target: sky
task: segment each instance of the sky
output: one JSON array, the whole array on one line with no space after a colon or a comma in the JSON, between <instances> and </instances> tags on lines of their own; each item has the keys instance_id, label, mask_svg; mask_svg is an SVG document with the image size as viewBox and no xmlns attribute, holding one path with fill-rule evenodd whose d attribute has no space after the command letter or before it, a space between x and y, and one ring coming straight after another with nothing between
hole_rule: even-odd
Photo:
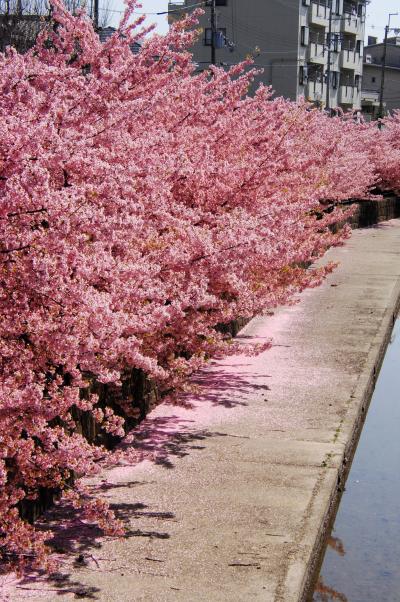
<instances>
[{"instance_id":1,"label":"sky","mask_svg":"<svg viewBox=\"0 0 400 602\"><path fill-rule=\"evenodd\" d=\"M168 0L141 0L142 8L138 8L136 12L139 13L153 13L164 12L168 10ZM148 14L146 21L146 26L155 23L157 27L156 31L161 34L166 33L168 30L167 15ZM112 9L120 11L124 9L124 0L99 0L100 5L106 6L108 4L111 10ZM116 12L111 14L111 25L116 26L118 23L120 17L119 13ZM199 0L194 0L193 3L194 3Z\"/></svg>"},{"instance_id":2,"label":"sky","mask_svg":"<svg viewBox=\"0 0 400 602\"><path fill-rule=\"evenodd\" d=\"M390 26L395 27L400 29L400 0L372 0L367 9L366 31L366 35L370 35L378 37L378 41L382 41L384 36L384 29L388 22L388 17L389 13L399 13L399 16L391 16Z\"/></svg>"},{"instance_id":3,"label":"sky","mask_svg":"<svg viewBox=\"0 0 400 602\"><path fill-rule=\"evenodd\" d=\"M396 27L400 28L400 0L372 0L367 8L366 36L370 35L378 37L378 41L382 41L384 34L384 28L388 21L388 14L399 12L399 16L391 16L391 27ZM168 7L168 0L142 0L142 8L136 12L153 13L167 11ZM167 19L166 15L148 14L146 23L156 23L158 33L166 33L168 29ZM110 8L119 11L123 10L124 5L123 0L109 0L110 4ZM116 12L112 14L112 25L117 25L120 14ZM246 0L236 0L240 2L246 2ZM105 4L108 0L102 0ZM198 0L193 0L194 3ZM268 2L268 0L263 1Z\"/></svg>"}]
</instances>

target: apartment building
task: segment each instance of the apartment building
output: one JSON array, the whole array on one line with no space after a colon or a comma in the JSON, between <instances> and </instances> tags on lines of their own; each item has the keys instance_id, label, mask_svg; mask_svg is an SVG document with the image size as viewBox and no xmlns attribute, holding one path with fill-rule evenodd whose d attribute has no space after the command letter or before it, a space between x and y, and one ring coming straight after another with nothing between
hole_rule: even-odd
<instances>
[{"instance_id":1,"label":"apartment building","mask_svg":"<svg viewBox=\"0 0 400 602\"><path fill-rule=\"evenodd\" d=\"M382 71L382 64L384 52L384 42L378 43L377 38L369 37L368 44L365 48L364 55L363 75L362 98L361 97L363 115L367 120L379 117L379 105ZM393 111L400 108L400 37L396 36L387 38L385 75L383 97L383 109L384 113L393 113Z\"/></svg>"},{"instance_id":2,"label":"apartment building","mask_svg":"<svg viewBox=\"0 0 400 602\"><path fill-rule=\"evenodd\" d=\"M276 94L295 100L304 97L322 107L328 102L330 108L340 107L344 110L357 110L361 108L361 89L366 0L216 0L216 33L214 43L216 47L216 63L228 66L239 62L250 54L254 57L256 65L264 70L260 80L273 88ZM205 13L201 19L202 35L193 49L194 59L200 69L208 67L211 57L212 34L210 15L210 0L205 0ZM169 5L171 21L187 7L190 11L196 0L173 0Z\"/></svg>"}]
</instances>

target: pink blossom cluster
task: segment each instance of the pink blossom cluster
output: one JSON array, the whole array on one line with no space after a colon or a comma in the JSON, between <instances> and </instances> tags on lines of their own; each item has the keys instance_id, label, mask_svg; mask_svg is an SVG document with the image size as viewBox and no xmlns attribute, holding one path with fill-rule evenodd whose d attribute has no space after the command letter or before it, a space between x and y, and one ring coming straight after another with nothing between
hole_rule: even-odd
<instances>
[{"instance_id":1,"label":"pink blossom cluster","mask_svg":"<svg viewBox=\"0 0 400 602\"><path fill-rule=\"evenodd\" d=\"M400 162L400 111L395 111L392 115L385 118L381 123L381 128L364 126L364 135L366 139L366 144L370 153L370 159L374 164L380 190L393 191L399 193L400 189L400 172L399 168Z\"/></svg>"},{"instance_id":2,"label":"pink blossom cluster","mask_svg":"<svg viewBox=\"0 0 400 602\"><path fill-rule=\"evenodd\" d=\"M19 516L18 505L23 499L35 499L41 488L66 490L76 504L86 504L78 480L94 472L106 451L89 444L77 431L71 412L73 407L92 412L96 420L114 434L123 435L123 420L110 409L98 406L96 397L82 394L93 381L119 383L123 371L139 368L153 379L164 394L184 384L190 374L217 353L234 353L235 347L218 328L239 316L248 317L292 300L303 288L317 285L332 266L310 270L305 267L348 235L347 227L335 234L330 226L347 216L337 205L343 199L362 196L375 184L375 170L351 120L330 119L306 104L271 98L270 90L261 86L253 96L247 95L254 73L247 62L226 71L218 67L197 75L188 49L195 39L195 14L174 25L167 36L150 36L136 56L129 47L142 34L141 21L128 25L135 3L131 3L117 33L103 45L84 16L73 17L53 0L54 26L43 33L32 51L22 56L11 50L0 56L0 236L1 283L0 304L1 354L0 387L0 545L4 561L42 565L47 561L43 536ZM113 534L120 529L103 503L86 502L88 520L96 520Z\"/></svg>"}]
</instances>

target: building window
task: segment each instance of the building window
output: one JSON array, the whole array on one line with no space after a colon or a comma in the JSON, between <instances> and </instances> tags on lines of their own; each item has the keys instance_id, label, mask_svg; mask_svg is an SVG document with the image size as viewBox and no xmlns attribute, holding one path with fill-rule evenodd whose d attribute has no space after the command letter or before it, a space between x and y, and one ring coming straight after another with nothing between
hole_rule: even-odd
<instances>
[{"instance_id":1,"label":"building window","mask_svg":"<svg viewBox=\"0 0 400 602\"><path fill-rule=\"evenodd\" d=\"M228 4L228 0L215 0L215 5L218 6L227 6ZM208 0L206 3L207 6L211 6L211 4L212 4L210 0Z\"/></svg>"},{"instance_id":2,"label":"building window","mask_svg":"<svg viewBox=\"0 0 400 602\"><path fill-rule=\"evenodd\" d=\"M308 69L307 66L300 66L299 69L299 84L302 85L306 85L308 77L307 78L308 73Z\"/></svg>"},{"instance_id":3,"label":"building window","mask_svg":"<svg viewBox=\"0 0 400 602\"><path fill-rule=\"evenodd\" d=\"M220 40L221 38L225 39L226 37L226 28L218 28L215 35L216 38L214 42L216 47L219 48L221 47ZM205 28L204 33L205 34L204 41L204 45L209 46L213 45L212 44L212 29L210 28Z\"/></svg>"},{"instance_id":4,"label":"building window","mask_svg":"<svg viewBox=\"0 0 400 602\"><path fill-rule=\"evenodd\" d=\"M332 38L332 42L331 47L334 53L335 52L339 52L340 50L340 35L338 34L333 34Z\"/></svg>"},{"instance_id":5,"label":"building window","mask_svg":"<svg viewBox=\"0 0 400 602\"><path fill-rule=\"evenodd\" d=\"M332 87L333 89L337 89L338 88L339 78L339 74L337 71L333 71L332 74Z\"/></svg>"},{"instance_id":6,"label":"building window","mask_svg":"<svg viewBox=\"0 0 400 602\"><path fill-rule=\"evenodd\" d=\"M356 52L361 55L362 53L362 42L361 40L357 40L356 45Z\"/></svg>"},{"instance_id":7,"label":"building window","mask_svg":"<svg viewBox=\"0 0 400 602\"><path fill-rule=\"evenodd\" d=\"M359 92L361 89L361 83L362 79L361 75L355 75L355 86Z\"/></svg>"},{"instance_id":8,"label":"building window","mask_svg":"<svg viewBox=\"0 0 400 602\"><path fill-rule=\"evenodd\" d=\"M308 46L309 42L309 28L305 26L302 26L301 29L301 45L306 46Z\"/></svg>"},{"instance_id":9,"label":"building window","mask_svg":"<svg viewBox=\"0 0 400 602\"><path fill-rule=\"evenodd\" d=\"M352 16L357 16L358 10L357 2L354 0L345 0L344 3L344 13L345 13Z\"/></svg>"},{"instance_id":10,"label":"building window","mask_svg":"<svg viewBox=\"0 0 400 602\"><path fill-rule=\"evenodd\" d=\"M310 0L302 0L302 4L305 6L310 6Z\"/></svg>"},{"instance_id":11,"label":"building window","mask_svg":"<svg viewBox=\"0 0 400 602\"><path fill-rule=\"evenodd\" d=\"M364 15L364 7L362 3L359 3L358 6L358 12L357 10L358 17L363 17Z\"/></svg>"},{"instance_id":12,"label":"building window","mask_svg":"<svg viewBox=\"0 0 400 602\"><path fill-rule=\"evenodd\" d=\"M306 67L308 67L308 71L307 75L308 81L319 83L323 83L324 77L323 66L321 65L314 64L310 64Z\"/></svg>"},{"instance_id":13,"label":"building window","mask_svg":"<svg viewBox=\"0 0 400 602\"><path fill-rule=\"evenodd\" d=\"M376 83L376 77L372 77L371 80L372 83Z\"/></svg>"}]
</instances>

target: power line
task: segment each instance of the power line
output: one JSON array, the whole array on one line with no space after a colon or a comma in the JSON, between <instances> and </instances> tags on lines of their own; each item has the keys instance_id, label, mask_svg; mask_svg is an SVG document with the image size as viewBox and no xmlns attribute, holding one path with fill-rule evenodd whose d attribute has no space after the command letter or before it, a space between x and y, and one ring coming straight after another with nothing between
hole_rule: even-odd
<instances>
[{"instance_id":1,"label":"power line","mask_svg":"<svg viewBox=\"0 0 400 602\"><path fill-rule=\"evenodd\" d=\"M298 48L293 47L293 50L281 51L257 51L257 56L261 55L280 54L293 54L293 53L297 54ZM239 42L238 41L235 45L243 48L247 50L248 51L255 51L254 47L247 46Z\"/></svg>"},{"instance_id":2,"label":"power line","mask_svg":"<svg viewBox=\"0 0 400 602\"><path fill-rule=\"evenodd\" d=\"M177 8L170 11L166 11L154 13L141 13L144 14L153 14L157 15L172 14L176 12L182 12L188 10L186 9L194 8L199 6L203 6L206 4L206 0L201 1L203 2L198 2L198 3L186 6L186 5L181 8ZM140 13L135 13L138 14Z\"/></svg>"},{"instance_id":3,"label":"power line","mask_svg":"<svg viewBox=\"0 0 400 602\"><path fill-rule=\"evenodd\" d=\"M367 25L366 27L370 29L380 29L384 30L386 27L387 26L379 25Z\"/></svg>"},{"instance_id":4,"label":"power line","mask_svg":"<svg viewBox=\"0 0 400 602\"><path fill-rule=\"evenodd\" d=\"M268 68L272 66L275 69L280 68L293 67L298 65L302 60L301 58L297 61L298 62L281 64L281 65L275 63L271 64L266 64L252 63L251 68L256 67L268 67ZM216 66L227 66L229 67L238 65L241 61L233 63L229 63L224 61L216 64L218 65ZM200 65L203 64L208 65L211 63L208 61L195 61L195 63Z\"/></svg>"}]
</instances>

